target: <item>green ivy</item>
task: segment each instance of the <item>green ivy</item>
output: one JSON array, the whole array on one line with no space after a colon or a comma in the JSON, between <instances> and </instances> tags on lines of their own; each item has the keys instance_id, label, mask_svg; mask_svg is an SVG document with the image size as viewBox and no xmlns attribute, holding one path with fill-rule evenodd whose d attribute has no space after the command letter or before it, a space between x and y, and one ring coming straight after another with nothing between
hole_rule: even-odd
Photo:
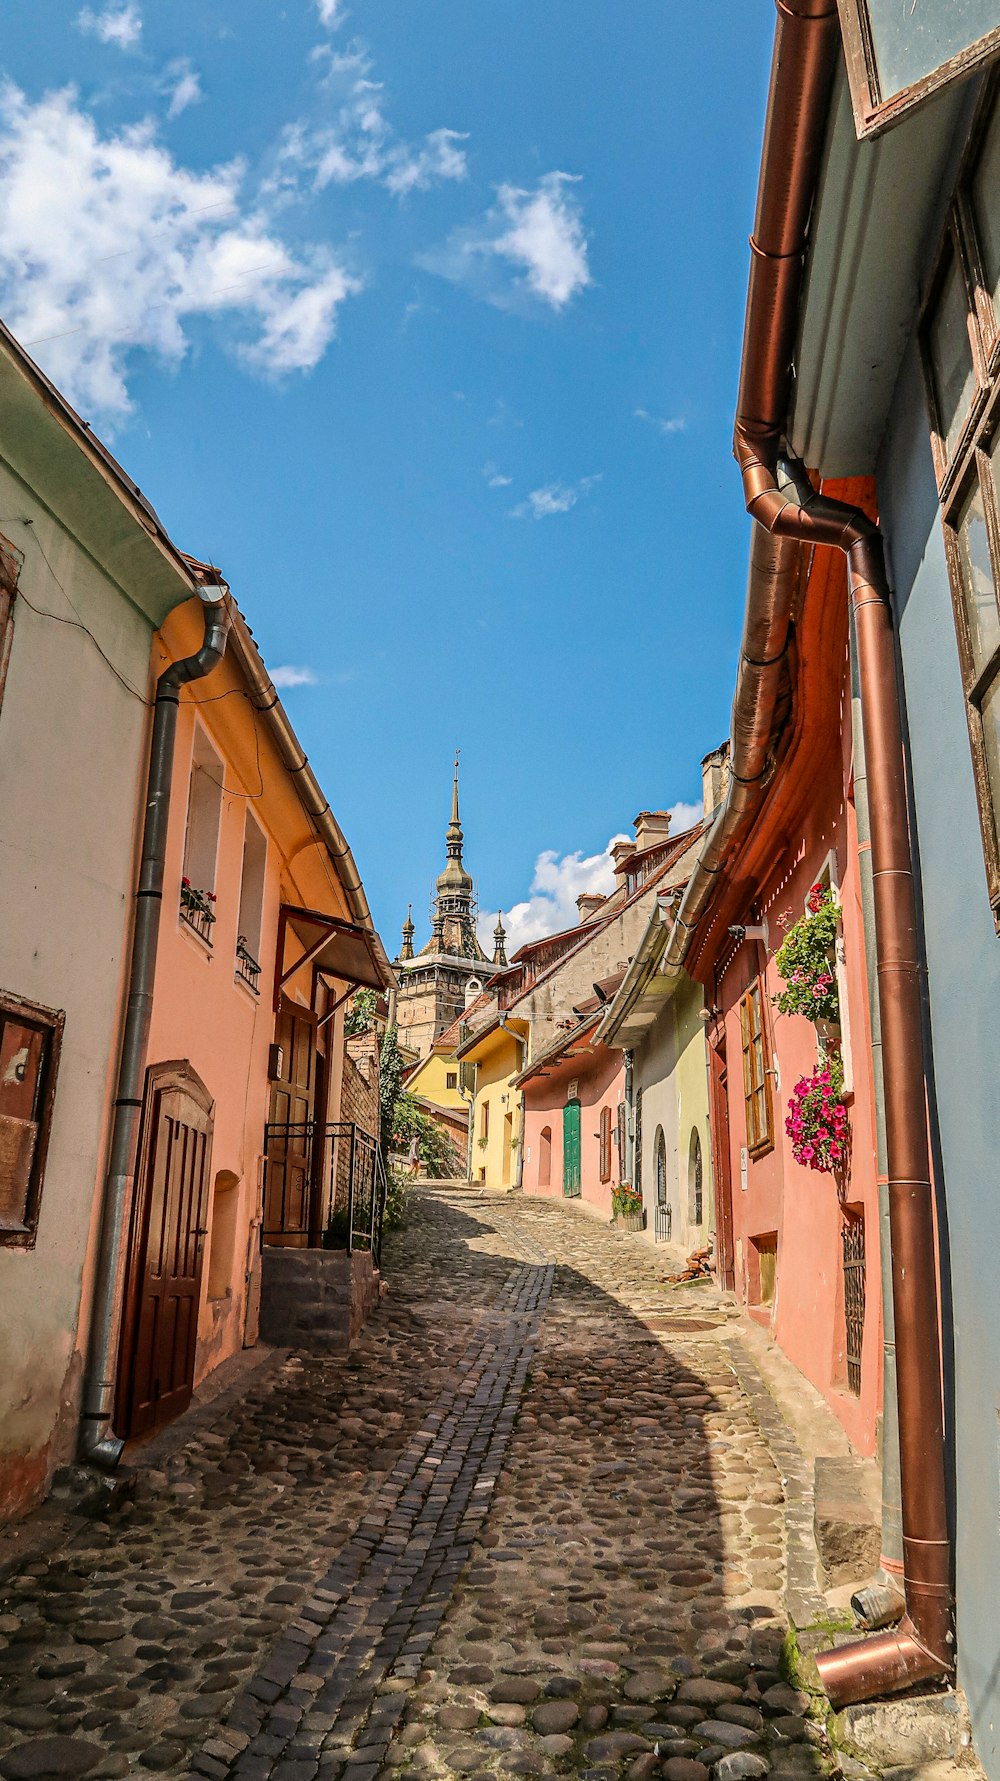
<instances>
[{"instance_id":1,"label":"green ivy","mask_svg":"<svg viewBox=\"0 0 1000 1781\"><path fill-rule=\"evenodd\" d=\"M775 957L775 965L786 987L771 999L783 1014L800 1014L813 1021L822 1020L839 1023L840 1013L835 967L831 961L838 933L839 911L831 891L816 884L810 893L809 912L789 929Z\"/></svg>"}]
</instances>

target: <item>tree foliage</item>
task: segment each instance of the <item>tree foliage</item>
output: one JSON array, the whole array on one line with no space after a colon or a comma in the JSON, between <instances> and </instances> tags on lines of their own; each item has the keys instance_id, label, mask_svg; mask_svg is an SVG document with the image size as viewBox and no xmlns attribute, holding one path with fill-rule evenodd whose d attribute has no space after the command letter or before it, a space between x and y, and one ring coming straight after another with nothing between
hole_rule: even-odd
<instances>
[{"instance_id":1,"label":"tree foliage","mask_svg":"<svg viewBox=\"0 0 1000 1781\"><path fill-rule=\"evenodd\" d=\"M420 1160L431 1179L456 1179L459 1173L459 1157L451 1140L435 1120L421 1109L413 1096L403 1092L396 1103L393 1137L393 1147L399 1152L406 1152L416 1137Z\"/></svg>"},{"instance_id":2,"label":"tree foliage","mask_svg":"<svg viewBox=\"0 0 1000 1781\"><path fill-rule=\"evenodd\" d=\"M352 1037L367 1033L373 1025L377 999L376 992L370 988L362 988L357 991L352 999L345 1017L344 1028L346 1037Z\"/></svg>"}]
</instances>

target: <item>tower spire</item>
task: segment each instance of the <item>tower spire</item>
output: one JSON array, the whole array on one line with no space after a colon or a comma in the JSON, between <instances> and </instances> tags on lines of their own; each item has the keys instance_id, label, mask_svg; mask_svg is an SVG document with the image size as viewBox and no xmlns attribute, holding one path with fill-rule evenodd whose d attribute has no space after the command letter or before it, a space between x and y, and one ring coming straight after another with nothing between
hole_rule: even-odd
<instances>
[{"instance_id":1,"label":"tower spire","mask_svg":"<svg viewBox=\"0 0 1000 1781\"><path fill-rule=\"evenodd\" d=\"M451 816L446 836L448 857L457 860L461 863L464 838L460 820L459 807L459 766L460 750L456 750L454 770L453 792Z\"/></svg>"}]
</instances>

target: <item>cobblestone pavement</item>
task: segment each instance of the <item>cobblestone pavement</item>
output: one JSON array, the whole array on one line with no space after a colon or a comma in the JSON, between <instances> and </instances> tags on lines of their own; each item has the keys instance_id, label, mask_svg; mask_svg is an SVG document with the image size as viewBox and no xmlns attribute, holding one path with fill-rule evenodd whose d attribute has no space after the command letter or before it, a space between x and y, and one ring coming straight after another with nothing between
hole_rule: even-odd
<instances>
[{"instance_id":1,"label":"cobblestone pavement","mask_svg":"<svg viewBox=\"0 0 1000 1781\"><path fill-rule=\"evenodd\" d=\"M782 1484L731 1362L726 1312L708 1288L667 1290L663 1255L553 1202L457 1193L417 1195L409 1227L387 1247L389 1294L348 1361L296 1354L203 1422L162 1470L141 1469L135 1498L119 1503L0 1585L0 1771L6 1778L163 1773L259 1781L371 1781L378 1774L420 1781L456 1775L581 1773L590 1780L709 1781L806 1774L832 1766L821 1727L807 1716L809 1700L780 1679L785 1552Z\"/></svg>"}]
</instances>

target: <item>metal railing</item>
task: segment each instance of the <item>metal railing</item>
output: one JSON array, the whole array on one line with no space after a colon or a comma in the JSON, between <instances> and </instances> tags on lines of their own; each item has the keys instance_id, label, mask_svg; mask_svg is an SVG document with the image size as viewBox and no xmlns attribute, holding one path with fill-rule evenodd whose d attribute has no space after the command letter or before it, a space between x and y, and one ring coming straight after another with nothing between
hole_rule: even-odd
<instances>
[{"instance_id":1,"label":"metal railing","mask_svg":"<svg viewBox=\"0 0 1000 1781\"><path fill-rule=\"evenodd\" d=\"M668 1201L656 1204L654 1218L654 1241L659 1242L667 1242L671 1241L672 1219L672 1206Z\"/></svg>"},{"instance_id":2,"label":"metal railing","mask_svg":"<svg viewBox=\"0 0 1000 1781\"><path fill-rule=\"evenodd\" d=\"M387 1183L381 1151L376 1139L351 1121L270 1123L265 1128L264 1161L264 1213L261 1232L263 1244L304 1236L309 1245L371 1251L374 1267L380 1266Z\"/></svg>"},{"instance_id":3,"label":"metal railing","mask_svg":"<svg viewBox=\"0 0 1000 1781\"><path fill-rule=\"evenodd\" d=\"M236 976L249 987L254 994L259 993L260 964L255 960L247 947L244 936L240 935L237 940L235 971Z\"/></svg>"},{"instance_id":4,"label":"metal railing","mask_svg":"<svg viewBox=\"0 0 1000 1781\"><path fill-rule=\"evenodd\" d=\"M211 905L215 901L213 894L194 887L185 881L182 885L180 895L180 916L207 945L213 945L211 931L216 919Z\"/></svg>"}]
</instances>

